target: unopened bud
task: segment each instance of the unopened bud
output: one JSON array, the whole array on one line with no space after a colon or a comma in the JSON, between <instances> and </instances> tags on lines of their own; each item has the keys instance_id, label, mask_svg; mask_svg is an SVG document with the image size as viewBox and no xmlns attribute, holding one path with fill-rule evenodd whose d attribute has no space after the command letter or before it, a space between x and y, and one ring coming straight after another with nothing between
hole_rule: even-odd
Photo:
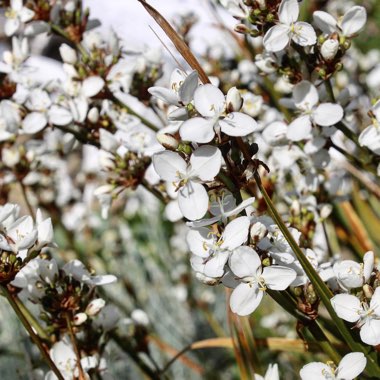
<instances>
[{"instance_id":1,"label":"unopened bud","mask_svg":"<svg viewBox=\"0 0 380 380\"><path fill-rule=\"evenodd\" d=\"M150 323L148 315L142 310L140 309L136 309L131 313L131 317L134 322L139 325L141 325L147 327L149 324Z\"/></svg>"},{"instance_id":2,"label":"unopened bud","mask_svg":"<svg viewBox=\"0 0 380 380\"><path fill-rule=\"evenodd\" d=\"M234 31L238 33L245 34L250 34L251 31L252 30L245 25L243 24L238 24L234 27Z\"/></svg>"},{"instance_id":3,"label":"unopened bud","mask_svg":"<svg viewBox=\"0 0 380 380\"><path fill-rule=\"evenodd\" d=\"M369 285L368 284L364 284L363 289L364 294L367 300L370 300L372 297L374 292L373 288Z\"/></svg>"},{"instance_id":4,"label":"unopened bud","mask_svg":"<svg viewBox=\"0 0 380 380\"><path fill-rule=\"evenodd\" d=\"M233 87L228 90L226 97L227 108L227 112L239 112L243 104L243 99L239 91L236 87Z\"/></svg>"},{"instance_id":5,"label":"unopened bud","mask_svg":"<svg viewBox=\"0 0 380 380\"><path fill-rule=\"evenodd\" d=\"M276 19L275 18L274 14L270 13L268 15L267 13L266 20L268 22L272 22Z\"/></svg>"},{"instance_id":6,"label":"unopened bud","mask_svg":"<svg viewBox=\"0 0 380 380\"><path fill-rule=\"evenodd\" d=\"M317 302L318 298L317 294L316 293L312 284L309 284L306 291L306 298L307 302L311 304L311 305Z\"/></svg>"},{"instance_id":7,"label":"unopened bud","mask_svg":"<svg viewBox=\"0 0 380 380\"><path fill-rule=\"evenodd\" d=\"M299 287L290 288L291 292L297 297L299 297L303 294L303 290L302 287L298 286Z\"/></svg>"},{"instance_id":8,"label":"unopened bud","mask_svg":"<svg viewBox=\"0 0 380 380\"><path fill-rule=\"evenodd\" d=\"M262 266L267 267L269 267L271 265L271 261L269 257L268 257L262 260Z\"/></svg>"},{"instance_id":9,"label":"unopened bud","mask_svg":"<svg viewBox=\"0 0 380 380\"><path fill-rule=\"evenodd\" d=\"M188 155L190 155L192 153L192 149L191 149L190 145L184 143L180 143L178 146L177 150L178 152L182 152Z\"/></svg>"},{"instance_id":10,"label":"unopened bud","mask_svg":"<svg viewBox=\"0 0 380 380\"><path fill-rule=\"evenodd\" d=\"M98 108L94 107L92 107L89 111L87 117L90 122L94 124L98 122L99 118L99 112Z\"/></svg>"},{"instance_id":11,"label":"unopened bud","mask_svg":"<svg viewBox=\"0 0 380 380\"><path fill-rule=\"evenodd\" d=\"M261 239L265 237L267 233L267 229L265 225L264 224L260 222L257 222L253 224L250 230L250 235L253 241L256 242L260 241Z\"/></svg>"},{"instance_id":12,"label":"unopened bud","mask_svg":"<svg viewBox=\"0 0 380 380\"><path fill-rule=\"evenodd\" d=\"M332 210L332 206L330 204L327 204L323 205L320 211L320 216L323 221L325 219L331 214Z\"/></svg>"},{"instance_id":13,"label":"unopened bud","mask_svg":"<svg viewBox=\"0 0 380 380\"><path fill-rule=\"evenodd\" d=\"M100 311L105 305L105 300L100 298L99 298L91 301L87 306L86 310L86 314L90 316L94 316L98 314Z\"/></svg>"},{"instance_id":14,"label":"unopened bud","mask_svg":"<svg viewBox=\"0 0 380 380\"><path fill-rule=\"evenodd\" d=\"M75 315L73 319L73 322L75 326L78 326L82 324L87 320L87 316L86 313L79 313Z\"/></svg>"},{"instance_id":15,"label":"unopened bud","mask_svg":"<svg viewBox=\"0 0 380 380\"><path fill-rule=\"evenodd\" d=\"M340 62L338 62L335 66L335 70L337 71L341 71L343 68L343 64Z\"/></svg>"},{"instance_id":16,"label":"unopened bud","mask_svg":"<svg viewBox=\"0 0 380 380\"><path fill-rule=\"evenodd\" d=\"M157 139L159 143L167 149L170 150L175 150L178 148L179 144L179 143L172 135L168 134L159 133L158 135L157 133Z\"/></svg>"},{"instance_id":17,"label":"unopened bud","mask_svg":"<svg viewBox=\"0 0 380 380\"><path fill-rule=\"evenodd\" d=\"M337 53L339 48L339 42L336 40L332 39L328 39L322 44L321 49L321 54L323 58L327 61L329 61L333 60Z\"/></svg>"},{"instance_id":18,"label":"unopened bud","mask_svg":"<svg viewBox=\"0 0 380 380\"><path fill-rule=\"evenodd\" d=\"M75 50L68 45L66 44L62 44L59 48L60 54L63 61L63 62L74 65L77 61L77 55Z\"/></svg>"}]
</instances>

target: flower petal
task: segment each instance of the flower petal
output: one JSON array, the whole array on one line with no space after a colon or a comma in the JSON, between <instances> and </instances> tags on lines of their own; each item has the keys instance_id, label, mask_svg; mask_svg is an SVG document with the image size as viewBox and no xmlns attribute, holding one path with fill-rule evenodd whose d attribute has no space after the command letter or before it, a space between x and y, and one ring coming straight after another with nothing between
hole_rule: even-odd
<instances>
[{"instance_id":1,"label":"flower petal","mask_svg":"<svg viewBox=\"0 0 380 380\"><path fill-rule=\"evenodd\" d=\"M264 267L262 275L268 288L274 290L285 290L295 279L297 275L293 269L281 266L272 266L268 267Z\"/></svg>"},{"instance_id":2,"label":"flower petal","mask_svg":"<svg viewBox=\"0 0 380 380\"><path fill-rule=\"evenodd\" d=\"M25 134L33 134L39 132L45 127L47 123L47 119L44 113L38 112L31 112L23 119L22 124L22 128Z\"/></svg>"},{"instance_id":3,"label":"flower petal","mask_svg":"<svg viewBox=\"0 0 380 380\"><path fill-rule=\"evenodd\" d=\"M349 10L345 13L342 22L341 27L344 35L348 37L352 36L362 30L365 25L367 20L367 16L365 8L361 6L354 6Z\"/></svg>"},{"instance_id":4,"label":"flower petal","mask_svg":"<svg viewBox=\"0 0 380 380\"><path fill-rule=\"evenodd\" d=\"M301 380L323 380L328 379L329 374L332 379L334 378L334 374L331 367L324 363L320 362L313 362L306 365L300 370L300 374Z\"/></svg>"},{"instance_id":5,"label":"flower petal","mask_svg":"<svg viewBox=\"0 0 380 380\"><path fill-rule=\"evenodd\" d=\"M192 71L186 78L179 90L178 94L180 99L184 105L188 104L189 103L193 100L194 94L198 86L198 75L197 71Z\"/></svg>"},{"instance_id":6,"label":"flower petal","mask_svg":"<svg viewBox=\"0 0 380 380\"><path fill-rule=\"evenodd\" d=\"M369 319L362 327L360 331L360 336L362 341L367 344L370 345L375 346L380 344L380 320L373 319Z\"/></svg>"},{"instance_id":7,"label":"flower petal","mask_svg":"<svg viewBox=\"0 0 380 380\"><path fill-rule=\"evenodd\" d=\"M223 243L220 247L225 248L232 250L236 248L245 243L248 237L248 234L250 223L249 217L241 216L228 223L222 235Z\"/></svg>"},{"instance_id":8,"label":"flower petal","mask_svg":"<svg viewBox=\"0 0 380 380\"><path fill-rule=\"evenodd\" d=\"M186 173L187 164L183 158L178 154L174 152L168 151L164 151L158 153L153 156L153 166L155 170L162 180L173 182L178 180L178 173Z\"/></svg>"},{"instance_id":9,"label":"flower petal","mask_svg":"<svg viewBox=\"0 0 380 380\"><path fill-rule=\"evenodd\" d=\"M316 88L313 84L308 81L304 80L297 84L293 89L293 97L296 107L302 110L310 110L318 103L319 99L318 93Z\"/></svg>"},{"instance_id":10,"label":"flower petal","mask_svg":"<svg viewBox=\"0 0 380 380\"><path fill-rule=\"evenodd\" d=\"M221 131L226 134L230 136L246 136L257 130L258 126L255 120L251 117L247 115L240 112L230 112L224 119L219 121L219 125L221 126Z\"/></svg>"},{"instance_id":11,"label":"flower petal","mask_svg":"<svg viewBox=\"0 0 380 380\"><path fill-rule=\"evenodd\" d=\"M192 229L187 233L186 237L186 241L188 245L191 252L196 255L205 258L209 257L209 250L204 248L208 245L212 245L215 239L210 234L210 229L202 227Z\"/></svg>"},{"instance_id":12,"label":"flower petal","mask_svg":"<svg viewBox=\"0 0 380 380\"><path fill-rule=\"evenodd\" d=\"M181 126L179 130L180 135L182 140L187 141L201 143L207 143L211 141L215 136L214 127L214 121L211 119L205 119L201 117L195 117L184 122Z\"/></svg>"},{"instance_id":13,"label":"flower petal","mask_svg":"<svg viewBox=\"0 0 380 380\"><path fill-rule=\"evenodd\" d=\"M286 47L289 42L289 36L290 28L285 25L275 25L268 30L264 37L263 42L265 49L269 52L277 52L282 50Z\"/></svg>"},{"instance_id":14,"label":"flower petal","mask_svg":"<svg viewBox=\"0 0 380 380\"><path fill-rule=\"evenodd\" d=\"M361 310L360 300L356 297L352 295L346 294L338 294L331 299L331 303L335 311L339 317L349 322L357 322L360 318L360 314L357 312Z\"/></svg>"},{"instance_id":15,"label":"flower petal","mask_svg":"<svg viewBox=\"0 0 380 380\"><path fill-rule=\"evenodd\" d=\"M189 176L199 178L204 181L213 180L215 176L219 173L222 162L222 156L220 151L218 148L208 145L204 145L194 151L190 159L190 163L191 167Z\"/></svg>"},{"instance_id":16,"label":"flower petal","mask_svg":"<svg viewBox=\"0 0 380 380\"><path fill-rule=\"evenodd\" d=\"M242 246L235 249L232 254L229 260L229 265L232 271L237 277L242 278L249 277L255 275L257 271L261 266L261 261L256 251L248 246Z\"/></svg>"},{"instance_id":17,"label":"flower petal","mask_svg":"<svg viewBox=\"0 0 380 380\"><path fill-rule=\"evenodd\" d=\"M203 217L207 211L209 201L207 192L201 184L190 181L179 191L178 200L179 206L182 213L187 219L191 220L195 220L199 219Z\"/></svg>"},{"instance_id":18,"label":"flower petal","mask_svg":"<svg viewBox=\"0 0 380 380\"><path fill-rule=\"evenodd\" d=\"M366 366L367 360L364 354L360 352L353 352L344 356L340 362L338 367L336 375L338 379L342 379L351 380L357 377L361 373L362 373Z\"/></svg>"},{"instance_id":19,"label":"flower petal","mask_svg":"<svg viewBox=\"0 0 380 380\"><path fill-rule=\"evenodd\" d=\"M241 316L245 316L250 314L256 310L261 301L263 297L264 292L260 290L257 286L250 286L250 284L245 283L241 283L234 289L231 295L230 300L230 306L232 311L237 314Z\"/></svg>"},{"instance_id":20,"label":"flower petal","mask_svg":"<svg viewBox=\"0 0 380 380\"><path fill-rule=\"evenodd\" d=\"M197 88L194 94L194 103L195 107L200 114L205 117L212 117L216 115L220 115L222 113L225 106L225 97L221 90L217 87L211 84L206 84Z\"/></svg>"},{"instance_id":21,"label":"flower petal","mask_svg":"<svg viewBox=\"0 0 380 380\"><path fill-rule=\"evenodd\" d=\"M331 126L339 122L343 117L343 108L339 104L327 103L322 103L314 110L312 115L313 121L317 124L321 126Z\"/></svg>"},{"instance_id":22,"label":"flower petal","mask_svg":"<svg viewBox=\"0 0 380 380\"><path fill-rule=\"evenodd\" d=\"M282 24L290 25L296 21L297 21L299 13L299 5L297 0L282 0L281 4L280 5L278 15L279 15L279 19Z\"/></svg>"},{"instance_id":23,"label":"flower petal","mask_svg":"<svg viewBox=\"0 0 380 380\"><path fill-rule=\"evenodd\" d=\"M315 11L313 14L313 18L314 22L319 29L326 34L330 34L336 31L336 22L335 18L328 13L323 11Z\"/></svg>"},{"instance_id":24,"label":"flower petal","mask_svg":"<svg viewBox=\"0 0 380 380\"><path fill-rule=\"evenodd\" d=\"M310 118L308 115L304 115L299 117L289 124L286 136L289 140L294 141L299 141L310 138L311 136L312 125L311 124Z\"/></svg>"},{"instance_id":25,"label":"flower petal","mask_svg":"<svg viewBox=\"0 0 380 380\"><path fill-rule=\"evenodd\" d=\"M313 45L316 43L317 39L315 31L313 27L309 24L305 22L298 22L294 24L294 31L292 34L292 40L297 44L301 46L308 46Z\"/></svg>"}]
</instances>

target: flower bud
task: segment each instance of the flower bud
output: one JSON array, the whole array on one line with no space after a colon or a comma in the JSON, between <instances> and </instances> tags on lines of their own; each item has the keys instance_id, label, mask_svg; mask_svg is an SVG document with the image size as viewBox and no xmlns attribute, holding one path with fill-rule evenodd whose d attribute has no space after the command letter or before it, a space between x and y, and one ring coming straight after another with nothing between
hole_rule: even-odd
<instances>
[{"instance_id":1,"label":"flower bud","mask_svg":"<svg viewBox=\"0 0 380 380\"><path fill-rule=\"evenodd\" d=\"M66 44L62 44L59 49L62 60L66 63L74 65L77 61L77 55L75 50L68 45Z\"/></svg>"},{"instance_id":2,"label":"flower bud","mask_svg":"<svg viewBox=\"0 0 380 380\"><path fill-rule=\"evenodd\" d=\"M321 209L320 212L320 216L322 220L324 220L331 214L332 210L332 206L329 204L324 204Z\"/></svg>"},{"instance_id":3,"label":"flower bud","mask_svg":"<svg viewBox=\"0 0 380 380\"><path fill-rule=\"evenodd\" d=\"M257 222L253 224L250 230L250 235L253 241L256 242L260 241L261 239L265 237L267 233L267 229L265 225L264 224L260 222Z\"/></svg>"},{"instance_id":4,"label":"flower bud","mask_svg":"<svg viewBox=\"0 0 380 380\"><path fill-rule=\"evenodd\" d=\"M15 166L19 163L21 158L18 149L8 149L6 148L2 150L2 160L5 165L11 168Z\"/></svg>"},{"instance_id":5,"label":"flower bud","mask_svg":"<svg viewBox=\"0 0 380 380\"><path fill-rule=\"evenodd\" d=\"M136 309L131 313L131 317L134 322L139 325L141 325L147 327L149 324L150 323L148 315L142 310L140 309Z\"/></svg>"},{"instance_id":6,"label":"flower bud","mask_svg":"<svg viewBox=\"0 0 380 380\"><path fill-rule=\"evenodd\" d=\"M156 135L156 137L159 143L167 149L169 150L173 150L173 151L177 149L179 145L179 143L173 136L169 134L160 133Z\"/></svg>"},{"instance_id":7,"label":"flower bud","mask_svg":"<svg viewBox=\"0 0 380 380\"><path fill-rule=\"evenodd\" d=\"M100 298L92 300L87 306L86 309L86 314L90 316L94 316L98 314L100 311L105 305L105 300Z\"/></svg>"},{"instance_id":8,"label":"flower bud","mask_svg":"<svg viewBox=\"0 0 380 380\"><path fill-rule=\"evenodd\" d=\"M373 288L369 285L368 284L364 284L363 289L364 294L368 301L369 300L372 298L374 292Z\"/></svg>"},{"instance_id":9,"label":"flower bud","mask_svg":"<svg viewBox=\"0 0 380 380\"><path fill-rule=\"evenodd\" d=\"M73 322L75 326L78 326L82 324L87 320L87 316L86 313L79 313L74 316Z\"/></svg>"},{"instance_id":10,"label":"flower bud","mask_svg":"<svg viewBox=\"0 0 380 380\"><path fill-rule=\"evenodd\" d=\"M322 44L321 49L321 54L323 58L327 61L329 61L333 60L337 53L339 48L339 42L336 40L332 39L328 39Z\"/></svg>"},{"instance_id":11,"label":"flower bud","mask_svg":"<svg viewBox=\"0 0 380 380\"><path fill-rule=\"evenodd\" d=\"M234 27L234 31L238 33L245 34L250 34L251 31L252 30L245 25L243 24L238 24Z\"/></svg>"},{"instance_id":12,"label":"flower bud","mask_svg":"<svg viewBox=\"0 0 380 380\"><path fill-rule=\"evenodd\" d=\"M89 111L87 117L90 122L94 124L98 122L99 118L99 112L98 108L94 107L92 107Z\"/></svg>"},{"instance_id":13,"label":"flower bud","mask_svg":"<svg viewBox=\"0 0 380 380\"><path fill-rule=\"evenodd\" d=\"M228 90L226 97L227 111L228 112L237 112L241 109L243 102L242 96L241 95L239 91L236 87L233 87Z\"/></svg>"}]
</instances>

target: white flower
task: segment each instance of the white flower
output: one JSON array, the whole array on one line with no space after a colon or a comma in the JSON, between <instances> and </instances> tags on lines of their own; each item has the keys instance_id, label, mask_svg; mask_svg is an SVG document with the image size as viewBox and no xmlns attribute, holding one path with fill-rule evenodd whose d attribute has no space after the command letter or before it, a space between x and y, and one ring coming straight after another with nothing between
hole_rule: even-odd
<instances>
[{"instance_id":1,"label":"white flower","mask_svg":"<svg viewBox=\"0 0 380 380\"><path fill-rule=\"evenodd\" d=\"M349 322L356 322L356 326L360 328L360 337L364 343L374 346L380 344L380 288L376 288L369 305L367 303L363 303L355 296L347 294L338 294L331 299L331 303L335 311L339 317Z\"/></svg>"},{"instance_id":2,"label":"white flower","mask_svg":"<svg viewBox=\"0 0 380 380\"><path fill-rule=\"evenodd\" d=\"M182 140L200 143L206 143L211 141L214 137L216 131L219 135L220 131L230 136L245 136L253 132L257 129L257 122L249 116L239 112L232 112L223 117L227 106L225 97L221 90L211 84L207 84L198 87L194 94L194 104L196 109L202 116L189 119L182 124L179 131Z\"/></svg>"},{"instance_id":3,"label":"white flower","mask_svg":"<svg viewBox=\"0 0 380 380\"><path fill-rule=\"evenodd\" d=\"M280 266L273 265L269 267L262 268L260 257L251 247L243 246L235 249L229 260L229 265L232 271L239 279L240 283L233 291L231 295L230 302L231 310L239 315L244 316L251 314L259 305L267 288L274 290L284 290L296 279L296 272L292 269Z\"/></svg>"},{"instance_id":4,"label":"white flower","mask_svg":"<svg viewBox=\"0 0 380 380\"><path fill-rule=\"evenodd\" d=\"M73 65L77 62L77 55L75 50L68 45L66 44L62 44L59 49L60 54L62 58L63 62Z\"/></svg>"},{"instance_id":5,"label":"white flower","mask_svg":"<svg viewBox=\"0 0 380 380\"><path fill-rule=\"evenodd\" d=\"M202 258L202 262L203 268L202 273L209 277L221 277L224 273L224 267L231 253L238 247L245 243L248 237L248 233L250 222L248 217L241 216L227 224L224 231L220 237L212 233L208 228L202 227L193 229L188 232L186 239L189 248L193 254Z\"/></svg>"},{"instance_id":6,"label":"white flower","mask_svg":"<svg viewBox=\"0 0 380 380\"><path fill-rule=\"evenodd\" d=\"M209 201L207 191L200 182L213 180L220 170L222 157L219 149L206 145L195 150L191 156L188 164L178 153L167 151L158 153L153 156L153 161L154 169L163 180L175 183L179 191L178 198L179 207L183 215L190 220L194 220L202 218L207 211Z\"/></svg>"},{"instance_id":7,"label":"white flower","mask_svg":"<svg viewBox=\"0 0 380 380\"><path fill-rule=\"evenodd\" d=\"M338 21L332 16L328 13L321 11L314 11L313 16L314 22L320 30L324 33L329 35L335 32L339 33L346 37L352 37L356 34L362 30L365 25L367 18L366 11L364 7L360 6L354 6L347 11L344 15L342 19Z\"/></svg>"},{"instance_id":8,"label":"white flower","mask_svg":"<svg viewBox=\"0 0 380 380\"><path fill-rule=\"evenodd\" d=\"M362 131L359 136L359 144L366 147L375 153L375 154L380 155L380 99L372 106L371 110L374 116L372 120L373 124L369 126Z\"/></svg>"},{"instance_id":9,"label":"white flower","mask_svg":"<svg viewBox=\"0 0 380 380\"><path fill-rule=\"evenodd\" d=\"M302 380L352 380L362 373L366 366L367 360L364 354L359 352L354 352L348 354L344 356L337 367L330 363L326 364L321 362L316 362L310 363L306 365L302 368L300 372L300 376Z\"/></svg>"},{"instance_id":10,"label":"white flower","mask_svg":"<svg viewBox=\"0 0 380 380\"><path fill-rule=\"evenodd\" d=\"M11 36L16 32L17 32L22 23L30 21L34 16L35 12L27 7L23 6L23 0L11 0L10 3L11 7L7 9L5 15L7 19L4 26L4 30L6 35Z\"/></svg>"},{"instance_id":11,"label":"white flower","mask_svg":"<svg viewBox=\"0 0 380 380\"><path fill-rule=\"evenodd\" d=\"M288 44L291 39L297 44L303 46L308 46L316 44L316 34L312 26L305 22L297 22L299 14L299 5L297 0L282 0L280 5L278 14L280 23L270 28L264 36L263 42L265 49L269 52L277 52L283 50Z\"/></svg>"},{"instance_id":12,"label":"white flower","mask_svg":"<svg viewBox=\"0 0 380 380\"><path fill-rule=\"evenodd\" d=\"M307 81L302 81L295 86L293 90L293 99L295 107L301 112L301 115L289 124L287 134L288 139L295 141L299 141L311 137L312 124L315 124L324 127L332 126L340 121L343 117L343 109L339 104L327 103L318 104L319 100L318 92L314 85Z\"/></svg>"}]
</instances>

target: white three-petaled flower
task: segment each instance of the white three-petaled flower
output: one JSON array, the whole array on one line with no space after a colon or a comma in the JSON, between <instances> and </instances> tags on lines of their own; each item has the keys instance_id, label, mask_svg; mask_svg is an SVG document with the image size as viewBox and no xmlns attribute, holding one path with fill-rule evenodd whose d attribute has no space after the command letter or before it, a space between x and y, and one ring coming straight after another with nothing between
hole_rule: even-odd
<instances>
[{"instance_id":1,"label":"white three-petaled flower","mask_svg":"<svg viewBox=\"0 0 380 380\"><path fill-rule=\"evenodd\" d=\"M365 368L367 360L363 353L357 352L353 352L344 356L337 367L333 365L327 364L320 362L316 362L310 363L306 365L301 369L300 374L301 380L351 380L357 377Z\"/></svg>"},{"instance_id":2,"label":"white three-petaled flower","mask_svg":"<svg viewBox=\"0 0 380 380\"><path fill-rule=\"evenodd\" d=\"M343 108L338 104L328 103L324 103L317 105L319 101L318 91L314 85L307 81L302 81L295 86L293 90L293 100L296 108L301 111L301 115L289 124L287 134L288 139L295 141L299 141L311 137L312 124L315 124L324 127L332 126L340 121L343 117Z\"/></svg>"},{"instance_id":3,"label":"white three-petaled flower","mask_svg":"<svg viewBox=\"0 0 380 380\"><path fill-rule=\"evenodd\" d=\"M282 0L280 5L278 14L280 23L270 28L264 36L263 43L266 50L270 52L277 52L283 50L288 44L291 39L297 44L303 46L308 46L316 44L316 34L312 26L305 22L297 22L299 14L299 5L297 0Z\"/></svg>"},{"instance_id":4,"label":"white three-petaled flower","mask_svg":"<svg viewBox=\"0 0 380 380\"><path fill-rule=\"evenodd\" d=\"M207 192L203 185L199 182L213 180L220 170L222 159L221 152L215 147L205 145L195 150L191 156L189 164L177 153L169 151L159 152L153 156L153 166L160 178L166 181L175 183L178 190L179 190L178 201L181 212L188 220L194 220L202 218L207 211L209 201Z\"/></svg>"},{"instance_id":5,"label":"white three-petaled flower","mask_svg":"<svg viewBox=\"0 0 380 380\"><path fill-rule=\"evenodd\" d=\"M234 250L229 260L229 265L232 271L239 279L240 283L233 291L231 295L230 302L231 310L239 315L244 316L251 314L259 305L267 288L274 290L284 290L296 279L296 272L292 269L286 267L274 265L262 268L260 257L251 247L243 246Z\"/></svg>"},{"instance_id":6,"label":"white three-petaled flower","mask_svg":"<svg viewBox=\"0 0 380 380\"><path fill-rule=\"evenodd\" d=\"M211 84L206 84L197 88L194 94L194 103L196 110L200 113L202 117L194 117L184 122L181 126L179 132L182 140L200 143L206 143L211 141L214 137L216 133L222 132L230 136L245 136L253 132L257 129L257 122L249 116L240 112L232 112L225 114L227 103L226 99L221 90Z\"/></svg>"},{"instance_id":7,"label":"white three-petaled flower","mask_svg":"<svg viewBox=\"0 0 380 380\"><path fill-rule=\"evenodd\" d=\"M360 327L360 337L364 343L375 346L380 344L380 288L377 288L372 297L369 305L366 303L362 303L356 296L348 294L338 294L331 299L331 303L335 311L339 317L349 322L356 322L358 327Z\"/></svg>"},{"instance_id":8,"label":"white three-petaled flower","mask_svg":"<svg viewBox=\"0 0 380 380\"><path fill-rule=\"evenodd\" d=\"M189 247L192 253L203 260L194 257L192 260L192 265L203 269L197 271L202 271L207 277L221 277L224 273L224 267L232 251L247 241L250 223L249 218L243 216L235 219L227 224L224 231L220 237L214 234L206 227L195 228L189 231L186 238Z\"/></svg>"}]
</instances>

